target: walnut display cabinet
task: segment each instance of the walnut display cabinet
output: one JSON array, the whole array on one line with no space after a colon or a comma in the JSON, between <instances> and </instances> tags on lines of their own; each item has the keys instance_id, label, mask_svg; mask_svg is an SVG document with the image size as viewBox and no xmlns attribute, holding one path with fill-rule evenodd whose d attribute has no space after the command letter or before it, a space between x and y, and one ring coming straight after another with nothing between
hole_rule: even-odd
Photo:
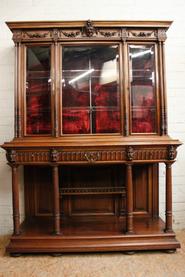
<instances>
[{"instance_id":1,"label":"walnut display cabinet","mask_svg":"<svg viewBox=\"0 0 185 277\"><path fill-rule=\"evenodd\" d=\"M13 255L24 253L49 253L111 251L126 251L162 249L168 251L174 251L180 246L172 229L172 165L175 161L177 147L182 143L169 137L167 133L167 114L164 45L167 30L172 22L166 21L89 21L11 22L6 23L12 32L15 45L15 136L13 140L2 145L6 151L8 163L12 171L13 216L14 232L6 250ZM165 163L165 222L159 216L159 163ZM25 214L24 221L20 223L19 198L20 167L24 168L24 198Z\"/></svg>"}]
</instances>

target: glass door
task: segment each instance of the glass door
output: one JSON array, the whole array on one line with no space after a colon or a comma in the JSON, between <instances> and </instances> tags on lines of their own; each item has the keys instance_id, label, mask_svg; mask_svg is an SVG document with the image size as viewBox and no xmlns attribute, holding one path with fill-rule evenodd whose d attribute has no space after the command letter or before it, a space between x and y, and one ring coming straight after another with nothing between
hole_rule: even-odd
<instances>
[{"instance_id":1,"label":"glass door","mask_svg":"<svg viewBox=\"0 0 185 277\"><path fill-rule=\"evenodd\" d=\"M131 123L130 121L131 129L131 133L157 133L157 108L156 87L155 64L155 45L151 44L131 44L128 46L129 54L129 75L130 91Z\"/></svg>"},{"instance_id":2,"label":"glass door","mask_svg":"<svg viewBox=\"0 0 185 277\"><path fill-rule=\"evenodd\" d=\"M62 46L62 76L61 80L62 84L62 134L89 134L112 133L120 133L121 128L120 109L119 69L119 45L84 45L78 46Z\"/></svg>"},{"instance_id":3,"label":"glass door","mask_svg":"<svg viewBox=\"0 0 185 277\"><path fill-rule=\"evenodd\" d=\"M26 135L50 135L52 131L51 128L51 78L50 74L51 62L51 51L50 46L27 46L26 51L26 115L25 119L26 127Z\"/></svg>"}]
</instances>

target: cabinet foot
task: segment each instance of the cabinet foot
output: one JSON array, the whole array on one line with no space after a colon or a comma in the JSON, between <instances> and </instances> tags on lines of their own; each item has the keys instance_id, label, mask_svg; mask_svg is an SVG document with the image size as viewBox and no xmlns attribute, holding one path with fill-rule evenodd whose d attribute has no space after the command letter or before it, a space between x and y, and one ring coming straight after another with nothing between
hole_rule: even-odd
<instances>
[{"instance_id":1,"label":"cabinet foot","mask_svg":"<svg viewBox=\"0 0 185 277\"><path fill-rule=\"evenodd\" d=\"M14 258L19 257L23 255L20 253L10 253L11 258L12 257L16 257Z\"/></svg>"},{"instance_id":2,"label":"cabinet foot","mask_svg":"<svg viewBox=\"0 0 185 277\"><path fill-rule=\"evenodd\" d=\"M123 253L127 255L131 255L135 254L135 251L124 251Z\"/></svg>"},{"instance_id":3,"label":"cabinet foot","mask_svg":"<svg viewBox=\"0 0 185 277\"><path fill-rule=\"evenodd\" d=\"M51 253L51 256L54 257L58 257L62 256L62 253Z\"/></svg>"},{"instance_id":4,"label":"cabinet foot","mask_svg":"<svg viewBox=\"0 0 185 277\"><path fill-rule=\"evenodd\" d=\"M176 252L176 249L169 249L165 250L165 253L172 254Z\"/></svg>"}]
</instances>

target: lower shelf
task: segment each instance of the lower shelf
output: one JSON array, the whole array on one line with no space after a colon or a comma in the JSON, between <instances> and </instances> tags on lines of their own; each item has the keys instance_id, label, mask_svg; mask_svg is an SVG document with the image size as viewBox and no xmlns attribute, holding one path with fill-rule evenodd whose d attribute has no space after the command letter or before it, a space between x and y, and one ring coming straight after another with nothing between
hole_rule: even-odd
<instances>
[{"instance_id":1,"label":"lower shelf","mask_svg":"<svg viewBox=\"0 0 185 277\"><path fill-rule=\"evenodd\" d=\"M6 249L10 253L51 253L74 252L87 252L122 251L145 250L174 250L180 247L180 243L175 239L175 233L164 233L164 222L159 218L155 219L143 218L134 218L134 234L130 235L124 233L125 227L125 222L124 218L114 217L110 219L99 220L95 219L79 221L75 220L63 220L61 229L62 233L59 235L52 235L52 218L41 218L26 220L21 227L21 235L17 236L12 236L9 244Z\"/></svg>"}]
</instances>

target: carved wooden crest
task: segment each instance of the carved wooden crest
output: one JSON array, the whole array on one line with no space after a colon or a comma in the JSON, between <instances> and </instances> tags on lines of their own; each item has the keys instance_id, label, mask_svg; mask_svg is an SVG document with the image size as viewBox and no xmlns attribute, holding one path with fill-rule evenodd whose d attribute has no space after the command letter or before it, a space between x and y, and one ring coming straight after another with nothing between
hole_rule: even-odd
<instances>
[{"instance_id":1,"label":"carved wooden crest","mask_svg":"<svg viewBox=\"0 0 185 277\"><path fill-rule=\"evenodd\" d=\"M95 34L97 33L97 31L95 27L94 28L93 24L91 20L88 20L85 25L84 30L84 34L85 32L86 36L91 37Z\"/></svg>"}]
</instances>

